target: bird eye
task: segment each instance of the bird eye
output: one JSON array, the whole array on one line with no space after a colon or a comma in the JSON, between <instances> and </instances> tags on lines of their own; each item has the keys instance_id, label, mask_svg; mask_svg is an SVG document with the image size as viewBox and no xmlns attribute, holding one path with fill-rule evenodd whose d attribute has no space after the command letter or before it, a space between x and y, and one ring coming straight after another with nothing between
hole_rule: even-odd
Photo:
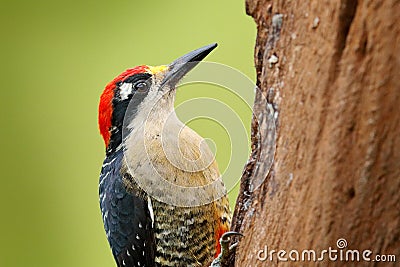
<instances>
[{"instance_id":1,"label":"bird eye","mask_svg":"<svg viewBox=\"0 0 400 267\"><path fill-rule=\"evenodd\" d=\"M149 88L149 84L145 81L140 81L136 82L133 86L134 90L138 92L147 92Z\"/></svg>"}]
</instances>

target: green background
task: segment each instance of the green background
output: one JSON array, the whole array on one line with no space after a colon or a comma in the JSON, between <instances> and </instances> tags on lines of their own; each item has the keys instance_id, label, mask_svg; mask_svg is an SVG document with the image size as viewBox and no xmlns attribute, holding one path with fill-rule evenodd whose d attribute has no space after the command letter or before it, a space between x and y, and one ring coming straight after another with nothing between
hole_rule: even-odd
<instances>
[{"instance_id":1,"label":"green background","mask_svg":"<svg viewBox=\"0 0 400 267\"><path fill-rule=\"evenodd\" d=\"M256 30L252 19L246 15L244 1L131 1L1 1L1 44L1 141L0 248L0 266L66 266L70 267L89 266L115 266L103 229L98 202L98 177L104 156L104 145L97 128L97 109L99 97L106 83L125 69L140 64L156 65L165 64L191 50L213 42L219 42L219 47L206 59L234 67L254 80L253 51ZM227 136L218 124L205 120L194 120L189 125L205 137L214 137L217 148L217 159L222 170L228 165L230 155L224 147ZM178 90L177 103L181 103L194 96L207 96L228 99L224 91L205 89L200 94L194 85L187 90ZM247 157L246 153L233 154L231 159L237 168L235 176L238 180ZM244 126L248 129L251 114L243 107ZM238 104L239 114L242 108ZM232 203L235 197L231 194Z\"/></svg>"}]
</instances>

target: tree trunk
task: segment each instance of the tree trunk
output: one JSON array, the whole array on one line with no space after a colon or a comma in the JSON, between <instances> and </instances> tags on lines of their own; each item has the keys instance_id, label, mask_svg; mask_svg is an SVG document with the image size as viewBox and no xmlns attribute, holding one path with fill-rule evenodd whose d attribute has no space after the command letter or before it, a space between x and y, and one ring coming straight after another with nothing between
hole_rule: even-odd
<instances>
[{"instance_id":1,"label":"tree trunk","mask_svg":"<svg viewBox=\"0 0 400 267\"><path fill-rule=\"evenodd\" d=\"M299 265L342 266L351 263L351 255L346 259L345 255L348 250L360 250L360 265L380 266L395 265L395 263L378 263L375 259L375 254L394 255L400 262L400 22L400 1L390 0L360 1L352 0L306 1L246 0L247 13L255 19L258 30L255 52L255 61L259 91L256 96L252 132L253 152L242 178L240 193L234 215L232 229L245 235L240 241L235 257L231 258L231 266L288 266ZM272 107L276 133L276 151L268 154L273 158L271 169L266 154L261 152L275 140L263 137L263 131L270 131L271 117L265 104L260 104L264 95ZM323 261L302 260L303 250L315 250L317 258L321 257L321 251L330 247L337 250L337 260L329 259L329 254L325 255ZM271 250L286 250L286 254L281 255L289 261L279 260L276 252L270 257ZM295 262L288 257L291 249L299 251L299 261ZM364 250L371 250L370 262L363 261L362 254ZM257 188L252 187L253 181L262 181L261 186ZM297 258L294 251L291 258Z\"/></svg>"}]
</instances>

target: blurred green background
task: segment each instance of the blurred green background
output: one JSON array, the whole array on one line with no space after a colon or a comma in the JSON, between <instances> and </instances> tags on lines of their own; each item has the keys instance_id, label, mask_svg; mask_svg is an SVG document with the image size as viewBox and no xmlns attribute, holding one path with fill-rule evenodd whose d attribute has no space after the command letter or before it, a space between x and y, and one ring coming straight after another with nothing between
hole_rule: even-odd
<instances>
[{"instance_id":1,"label":"blurred green background","mask_svg":"<svg viewBox=\"0 0 400 267\"><path fill-rule=\"evenodd\" d=\"M235 67L253 80L255 76L253 65L253 49L256 31L253 20L245 14L244 1L125 1L2 1L1 6L1 98L1 184L0 205L1 209L0 266L44 267L115 266L103 229L98 202L98 177L104 156L104 145L97 128L97 107L99 97L106 83L126 68L141 64L156 65L168 63L189 51L212 42L219 42L219 47L206 59ZM222 170L226 168L230 155L225 155L223 142L228 140L222 128L211 121L194 120L188 124L205 137L212 137L216 132L217 158ZM190 90L178 90L177 103L181 103L194 96L213 94L213 90L204 90L200 95L193 85ZM238 178L248 155L232 155ZM242 113L247 131L250 123L250 113L245 108ZM215 91L216 96L225 97L222 91Z\"/></svg>"}]
</instances>

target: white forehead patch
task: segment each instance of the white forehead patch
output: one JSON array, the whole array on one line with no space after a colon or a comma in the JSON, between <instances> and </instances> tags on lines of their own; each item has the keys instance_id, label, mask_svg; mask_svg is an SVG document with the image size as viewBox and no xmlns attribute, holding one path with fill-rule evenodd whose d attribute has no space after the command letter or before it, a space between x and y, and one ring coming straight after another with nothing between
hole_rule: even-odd
<instances>
[{"instance_id":1,"label":"white forehead patch","mask_svg":"<svg viewBox=\"0 0 400 267\"><path fill-rule=\"evenodd\" d=\"M128 98L128 97L132 92L132 83L122 83L119 88L120 88L120 94L121 100L124 100Z\"/></svg>"}]
</instances>

